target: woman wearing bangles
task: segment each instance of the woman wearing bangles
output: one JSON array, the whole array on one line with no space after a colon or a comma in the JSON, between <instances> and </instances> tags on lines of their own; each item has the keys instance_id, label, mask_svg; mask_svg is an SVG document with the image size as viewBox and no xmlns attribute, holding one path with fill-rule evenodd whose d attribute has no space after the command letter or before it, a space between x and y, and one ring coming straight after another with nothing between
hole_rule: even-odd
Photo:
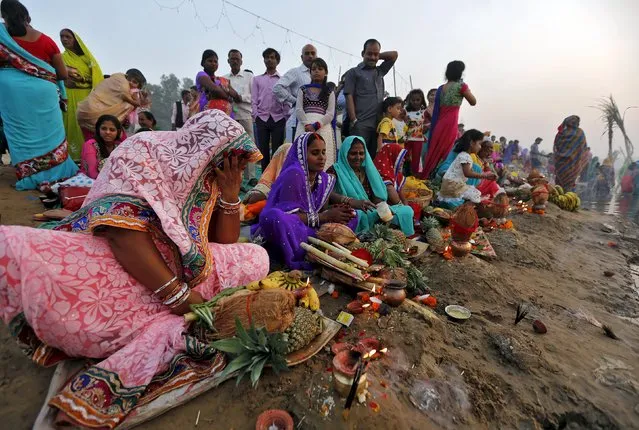
<instances>
[{"instance_id":1,"label":"woman wearing bangles","mask_svg":"<svg viewBox=\"0 0 639 430\"><path fill-rule=\"evenodd\" d=\"M259 161L261 156L240 125L216 109L194 115L179 131L138 134L128 139L115 149L106 162L82 208L49 230L12 226L0 226L0 316L9 325L29 356L39 364L50 365L69 357L92 357L96 363L70 380L49 404L60 410L59 421L80 426L112 428L120 423L139 401L152 379L168 369L174 372L176 360L184 360L184 354L207 359L186 382L212 376L223 367L222 359L203 344L187 334L183 314L189 311L189 305L209 300L225 288L240 286L265 277L268 271L268 256L262 247L251 244L236 244L239 234L239 193L242 171L246 163ZM226 153L242 149L248 156L242 160Z\"/></svg>"},{"instance_id":2,"label":"woman wearing bangles","mask_svg":"<svg viewBox=\"0 0 639 430\"><path fill-rule=\"evenodd\" d=\"M357 225L357 216L354 209L369 210L376 207L368 200L357 200L334 193L335 177L324 172L326 161L326 145L320 134L308 132L298 136L293 143L281 172L270 191L266 205L260 215L259 222L252 231L252 237L260 236L265 240L267 248L273 251L276 256L281 258L288 268L307 270L311 268L311 264L305 261L306 251L300 247L300 242L306 242L309 236L314 236L322 223L339 223L346 224L354 231ZM334 206L324 209L329 202Z\"/></svg>"}]
</instances>

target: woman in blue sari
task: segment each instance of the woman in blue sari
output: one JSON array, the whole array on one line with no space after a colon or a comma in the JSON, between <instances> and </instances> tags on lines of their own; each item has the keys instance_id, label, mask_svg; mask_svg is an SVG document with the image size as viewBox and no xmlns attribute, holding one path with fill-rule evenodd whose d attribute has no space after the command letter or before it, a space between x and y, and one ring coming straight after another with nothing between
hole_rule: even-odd
<instances>
[{"instance_id":1,"label":"woman in blue sari","mask_svg":"<svg viewBox=\"0 0 639 430\"><path fill-rule=\"evenodd\" d=\"M362 137L356 136L349 136L343 142L338 155L338 160L333 166L337 177L336 192L349 198L369 203L356 211L358 215L357 233L371 229L376 223L380 222L380 218L373 204L388 201L388 191L381 176L367 150ZM394 216L391 222L399 227L406 236L414 235L413 210L410 206L400 204L389 206Z\"/></svg>"},{"instance_id":2,"label":"woman in blue sari","mask_svg":"<svg viewBox=\"0 0 639 430\"><path fill-rule=\"evenodd\" d=\"M78 168L68 156L66 139L60 102L67 100L63 82L66 77L66 69L55 44L48 36L38 32L29 25L30 18L25 7L15 0L2 0L2 16L7 25L0 25L0 112L3 122L12 162L16 169L17 179L16 190L36 189L43 182L55 182L71 177L77 172Z\"/></svg>"}]
</instances>

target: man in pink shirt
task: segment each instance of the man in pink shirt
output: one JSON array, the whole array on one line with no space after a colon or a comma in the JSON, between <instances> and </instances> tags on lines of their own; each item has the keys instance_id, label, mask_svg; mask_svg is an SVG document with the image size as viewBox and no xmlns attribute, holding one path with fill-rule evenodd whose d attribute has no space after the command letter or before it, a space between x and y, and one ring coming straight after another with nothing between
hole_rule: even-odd
<instances>
[{"instance_id":1,"label":"man in pink shirt","mask_svg":"<svg viewBox=\"0 0 639 430\"><path fill-rule=\"evenodd\" d=\"M286 121L291 107L287 104L277 101L273 92L273 88L280 78L277 68L280 61L280 54L272 48L268 48L262 53L266 70L264 74L254 77L252 84L252 113L256 127L258 147L263 155L261 162L263 171L269 163L271 156L284 142Z\"/></svg>"}]
</instances>

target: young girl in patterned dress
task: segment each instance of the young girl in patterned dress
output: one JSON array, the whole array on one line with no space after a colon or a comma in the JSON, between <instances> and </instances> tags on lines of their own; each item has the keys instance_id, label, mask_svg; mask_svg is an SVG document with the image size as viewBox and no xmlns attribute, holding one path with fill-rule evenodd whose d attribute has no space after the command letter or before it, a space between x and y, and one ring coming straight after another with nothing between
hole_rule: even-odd
<instances>
[{"instance_id":1,"label":"young girl in patterned dress","mask_svg":"<svg viewBox=\"0 0 639 430\"><path fill-rule=\"evenodd\" d=\"M326 163L324 169L325 171L335 163L337 155L337 149L334 132L331 123L335 115L335 94L330 89L327 84L327 80L328 68L326 63L322 58L317 58L312 62L311 69L311 84L301 86L298 94L296 106L296 114L298 123L296 137L305 132L316 132L322 137L326 144Z\"/></svg>"},{"instance_id":2,"label":"young girl in patterned dress","mask_svg":"<svg viewBox=\"0 0 639 430\"><path fill-rule=\"evenodd\" d=\"M410 170L413 175L418 175L421 170L421 156L423 144L425 143L425 131L426 127L425 123L426 101L424 93L421 89L413 89L406 98L407 123L408 129L405 141L405 148L411 153L411 159Z\"/></svg>"}]
</instances>

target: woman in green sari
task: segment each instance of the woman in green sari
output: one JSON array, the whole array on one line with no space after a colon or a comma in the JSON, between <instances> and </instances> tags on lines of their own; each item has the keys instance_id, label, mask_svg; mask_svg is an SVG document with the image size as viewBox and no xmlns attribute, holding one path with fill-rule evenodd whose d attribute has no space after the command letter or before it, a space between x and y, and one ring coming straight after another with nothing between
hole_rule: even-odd
<instances>
[{"instance_id":1,"label":"woman in green sari","mask_svg":"<svg viewBox=\"0 0 639 430\"><path fill-rule=\"evenodd\" d=\"M381 221L377 211L374 205L387 201L394 216L390 222L398 226L406 236L414 235L413 212L411 207L400 203L393 205L388 200L388 191L381 176L367 150L362 137L356 136L349 136L343 142L340 148L337 162L332 166L338 179L335 188L337 193L359 202L373 202L357 209L358 218L357 233L371 229L376 223Z\"/></svg>"},{"instance_id":2,"label":"woman in green sari","mask_svg":"<svg viewBox=\"0 0 639 430\"><path fill-rule=\"evenodd\" d=\"M63 29L60 33L60 39L65 50L62 56L69 73L69 77L65 82L68 98L68 110L63 116L64 124L67 136L69 154L73 160L79 160L83 144L85 139L77 120L76 113L78 103L85 99L93 89L104 79L100 66L89 50L77 34L68 29Z\"/></svg>"}]
</instances>

